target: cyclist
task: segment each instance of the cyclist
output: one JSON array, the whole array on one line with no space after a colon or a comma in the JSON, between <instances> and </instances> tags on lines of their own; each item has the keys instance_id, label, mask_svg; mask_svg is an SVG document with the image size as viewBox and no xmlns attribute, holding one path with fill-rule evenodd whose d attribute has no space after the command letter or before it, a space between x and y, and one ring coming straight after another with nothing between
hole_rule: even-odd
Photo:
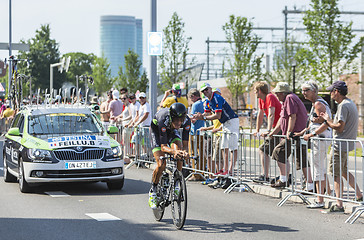
<instances>
[{"instance_id":1,"label":"cyclist","mask_svg":"<svg viewBox=\"0 0 364 240\"><path fill-rule=\"evenodd\" d=\"M152 151L157 163L157 166L154 171L152 177L152 185L149 194L149 206L153 209L157 209L157 186L160 178L166 166L166 161L160 159L161 156L165 157L165 153L171 154L175 158L180 160L188 158L188 144L191 122L188 116L186 107L181 103L174 103L168 108L163 108L156 113L150 127L152 146ZM177 169L181 172L183 163L182 161L177 161ZM182 139L178 131L178 130L183 127Z\"/></svg>"}]
</instances>

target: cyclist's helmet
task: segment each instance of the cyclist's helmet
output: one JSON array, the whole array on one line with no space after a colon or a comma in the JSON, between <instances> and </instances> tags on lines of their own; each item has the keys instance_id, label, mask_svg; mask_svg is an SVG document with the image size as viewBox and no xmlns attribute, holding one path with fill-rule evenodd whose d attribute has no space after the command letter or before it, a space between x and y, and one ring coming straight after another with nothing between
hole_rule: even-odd
<instances>
[{"instance_id":1,"label":"cyclist's helmet","mask_svg":"<svg viewBox=\"0 0 364 240\"><path fill-rule=\"evenodd\" d=\"M176 118L185 118L187 113L187 110L183 103L178 103L178 102L173 104L172 104L169 109L170 116L172 120Z\"/></svg>"}]
</instances>

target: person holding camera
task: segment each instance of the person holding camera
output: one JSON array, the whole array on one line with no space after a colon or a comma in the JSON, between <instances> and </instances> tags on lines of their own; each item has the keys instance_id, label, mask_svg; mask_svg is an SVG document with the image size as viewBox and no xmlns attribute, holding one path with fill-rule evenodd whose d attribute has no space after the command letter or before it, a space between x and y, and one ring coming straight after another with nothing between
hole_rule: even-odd
<instances>
[{"instance_id":1,"label":"person holding camera","mask_svg":"<svg viewBox=\"0 0 364 240\"><path fill-rule=\"evenodd\" d=\"M277 97L282 103L282 107L279 120L275 128L267 136L272 137L280 131L287 137L283 138L273 150L272 157L278 164L280 172L280 178L270 186L274 188L284 188L290 184L287 178L290 164L288 158L291 153L291 147L292 141L297 139L292 139L295 132L300 132L306 128L307 118L307 112L303 103L296 94L293 94L287 82L278 82L276 86L273 90ZM308 183L309 183L308 190L312 189L313 185L310 171L306 156L306 148L303 144L301 152L301 144L296 141L296 168L298 169L302 168L303 173Z\"/></svg>"},{"instance_id":2,"label":"person holding camera","mask_svg":"<svg viewBox=\"0 0 364 240\"><path fill-rule=\"evenodd\" d=\"M172 89L165 91L164 97L163 98L160 104L160 107L164 108L168 108L174 103L178 102L182 103L188 110L188 101L186 97L182 96L182 89L181 89L179 84L173 84ZM172 94L174 95L170 97L168 96Z\"/></svg>"},{"instance_id":3,"label":"person holding camera","mask_svg":"<svg viewBox=\"0 0 364 240\"><path fill-rule=\"evenodd\" d=\"M311 137L328 138L332 138L332 129L325 124L324 119L319 115L322 113L327 113L331 118L331 112L330 107L326 101L322 97L318 96L318 88L317 84L313 81L309 81L304 83L301 87L304 98L312 102L312 107L309 116L309 122L306 128L299 133L295 134L295 136L303 136L305 141L309 141ZM330 191L330 186L326 183L327 175L327 154L330 143L329 141L313 139L310 144L312 149L311 154L310 162L312 169L313 180L320 195L317 196L317 201L307 206L307 208L324 208L324 199L321 195L325 194L325 187L329 193Z\"/></svg>"}]
</instances>

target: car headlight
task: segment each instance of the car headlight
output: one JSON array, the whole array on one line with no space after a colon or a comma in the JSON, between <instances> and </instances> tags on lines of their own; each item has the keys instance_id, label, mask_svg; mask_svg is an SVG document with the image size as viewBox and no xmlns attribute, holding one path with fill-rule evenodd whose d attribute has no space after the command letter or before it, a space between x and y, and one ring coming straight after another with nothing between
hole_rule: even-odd
<instances>
[{"instance_id":1,"label":"car headlight","mask_svg":"<svg viewBox=\"0 0 364 240\"><path fill-rule=\"evenodd\" d=\"M106 156L108 158L117 158L121 156L122 152L121 147L119 146L115 147L114 147L107 149Z\"/></svg>"},{"instance_id":2,"label":"car headlight","mask_svg":"<svg viewBox=\"0 0 364 240\"><path fill-rule=\"evenodd\" d=\"M50 159L51 157L50 151L41 149L36 149L32 148L34 149L29 149L28 151L28 155L30 159L35 160L39 160Z\"/></svg>"}]
</instances>

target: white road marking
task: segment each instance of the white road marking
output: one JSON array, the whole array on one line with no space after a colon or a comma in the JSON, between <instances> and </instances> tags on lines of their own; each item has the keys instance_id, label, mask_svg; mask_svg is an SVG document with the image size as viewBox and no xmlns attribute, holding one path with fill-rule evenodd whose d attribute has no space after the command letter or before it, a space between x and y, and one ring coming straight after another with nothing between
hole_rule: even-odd
<instances>
[{"instance_id":1,"label":"white road marking","mask_svg":"<svg viewBox=\"0 0 364 240\"><path fill-rule=\"evenodd\" d=\"M112 215L108 213L88 213L84 214L98 221L117 221L121 220L121 219Z\"/></svg>"},{"instance_id":2,"label":"white road marking","mask_svg":"<svg viewBox=\"0 0 364 240\"><path fill-rule=\"evenodd\" d=\"M58 198L59 197L70 197L70 195L68 195L68 194L61 191L54 191L52 192L44 192L47 194L52 197Z\"/></svg>"}]
</instances>

